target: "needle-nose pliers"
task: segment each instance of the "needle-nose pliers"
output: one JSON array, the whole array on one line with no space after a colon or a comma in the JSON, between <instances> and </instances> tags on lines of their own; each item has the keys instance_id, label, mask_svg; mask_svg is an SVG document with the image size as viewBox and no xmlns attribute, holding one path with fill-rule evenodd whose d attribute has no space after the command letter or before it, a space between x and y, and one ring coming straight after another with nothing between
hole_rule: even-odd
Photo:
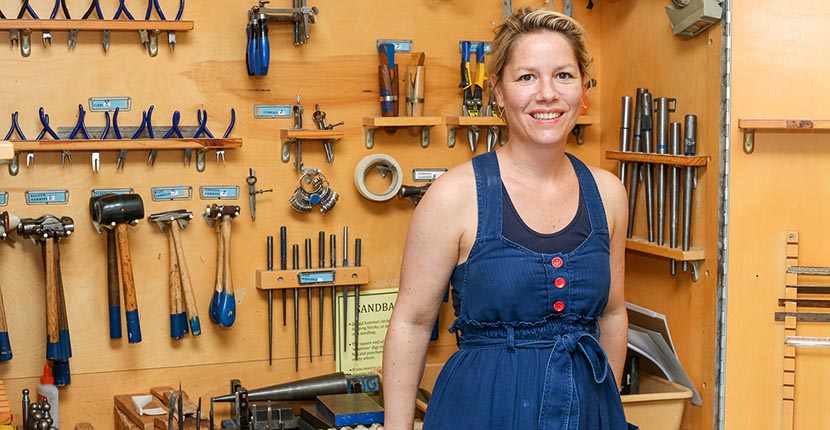
<instances>
[{"instance_id":1,"label":"needle-nose pliers","mask_svg":"<svg viewBox=\"0 0 830 430\"><path fill-rule=\"evenodd\" d=\"M223 135L223 139L227 139L235 124L235 111L232 107L231 112L231 117L230 122L224 134ZM225 149L216 149L216 162L218 165L221 159L222 164L226 166L225 159Z\"/></svg>"},{"instance_id":2,"label":"needle-nose pliers","mask_svg":"<svg viewBox=\"0 0 830 430\"><path fill-rule=\"evenodd\" d=\"M16 110L11 116L12 123L7 133L4 138L7 142L12 136L16 132L22 141L27 140L20 127L18 119L19 115ZM9 171L10 175L15 176L19 171L19 152L15 151L13 160L9 165Z\"/></svg>"},{"instance_id":3,"label":"needle-nose pliers","mask_svg":"<svg viewBox=\"0 0 830 430\"><path fill-rule=\"evenodd\" d=\"M78 119L75 126L71 132L68 138L70 140L75 139L79 132L83 138L89 140L91 138L85 125L85 110L83 109L83 105L79 104L79 112ZM61 161L62 167L67 160L71 166L72 162L71 154L68 149L64 149L61 154Z\"/></svg>"},{"instance_id":4,"label":"needle-nose pliers","mask_svg":"<svg viewBox=\"0 0 830 430\"><path fill-rule=\"evenodd\" d=\"M27 28L20 30L21 36L20 45L22 57L28 57L31 52L31 42L30 38L32 30ZM17 15L17 19L22 19L27 11L33 19L41 19L30 5L28 0L23 0L23 3ZM15 39L17 38L17 30L10 30L10 38ZM44 46L46 42L46 35L44 35ZM51 34L47 37L51 38Z\"/></svg>"},{"instance_id":5,"label":"needle-nose pliers","mask_svg":"<svg viewBox=\"0 0 830 430\"><path fill-rule=\"evenodd\" d=\"M197 119L199 123L199 126L194 134L194 138L200 138L204 135L212 139L214 136L207 127L207 120L208 118L206 110L199 109L197 112ZM205 157L206 149L202 148L197 151L197 161L196 165L197 171L202 172L205 168Z\"/></svg>"},{"instance_id":6,"label":"needle-nose pliers","mask_svg":"<svg viewBox=\"0 0 830 430\"><path fill-rule=\"evenodd\" d=\"M167 139L174 135L178 138L182 140L183 136L179 127L180 120L181 114L177 109L173 114L172 119L172 125L170 129L162 136L162 139ZM185 149L185 166L189 165L189 149Z\"/></svg>"},{"instance_id":7,"label":"needle-nose pliers","mask_svg":"<svg viewBox=\"0 0 830 430\"><path fill-rule=\"evenodd\" d=\"M49 116L45 112L44 108L40 106L39 113L40 121L42 125L42 129L36 138L39 141L43 139L47 134L51 137L56 140L60 140L59 135L53 130L49 124ZM33 151L28 151L26 158L26 164L27 168L33 166L34 162L35 155Z\"/></svg>"},{"instance_id":8,"label":"needle-nose pliers","mask_svg":"<svg viewBox=\"0 0 830 430\"><path fill-rule=\"evenodd\" d=\"M92 2L88 8L83 15L82 18L84 20L88 19L91 15L94 10L98 19L100 20L104 20L104 16L100 7L99 0L92 0ZM108 48L109 41L107 39L106 31L102 36L102 44L105 52ZM70 38L72 37L70 34Z\"/></svg>"},{"instance_id":9,"label":"needle-nose pliers","mask_svg":"<svg viewBox=\"0 0 830 430\"><path fill-rule=\"evenodd\" d=\"M119 0L119 6L117 10L112 19L117 21L123 13L128 20L134 20L134 17L126 7L125 0ZM104 47L104 51L107 52L110 44L111 36L111 30L107 29L108 30L104 30L102 39Z\"/></svg>"}]
</instances>

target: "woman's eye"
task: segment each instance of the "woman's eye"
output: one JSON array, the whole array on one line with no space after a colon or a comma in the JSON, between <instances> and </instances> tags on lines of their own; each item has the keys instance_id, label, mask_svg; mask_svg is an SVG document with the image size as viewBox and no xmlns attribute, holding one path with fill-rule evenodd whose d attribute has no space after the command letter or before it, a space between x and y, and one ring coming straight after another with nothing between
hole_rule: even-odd
<instances>
[{"instance_id":1,"label":"woman's eye","mask_svg":"<svg viewBox=\"0 0 830 430\"><path fill-rule=\"evenodd\" d=\"M557 79L562 80L566 80L571 79L574 77L568 72L561 72L556 75L556 76Z\"/></svg>"},{"instance_id":2,"label":"woman's eye","mask_svg":"<svg viewBox=\"0 0 830 430\"><path fill-rule=\"evenodd\" d=\"M519 75L518 81L524 81L522 82L532 81L534 78L534 76L530 74L525 74L520 76Z\"/></svg>"}]
</instances>

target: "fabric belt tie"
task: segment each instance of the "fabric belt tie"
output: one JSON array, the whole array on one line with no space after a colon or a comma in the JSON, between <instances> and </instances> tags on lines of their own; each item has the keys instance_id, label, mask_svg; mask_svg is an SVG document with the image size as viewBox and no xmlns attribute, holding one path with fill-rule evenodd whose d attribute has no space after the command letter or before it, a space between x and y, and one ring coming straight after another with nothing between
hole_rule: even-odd
<instances>
[{"instance_id":1,"label":"fabric belt tie","mask_svg":"<svg viewBox=\"0 0 830 430\"><path fill-rule=\"evenodd\" d=\"M459 347L466 349L501 347L507 347L509 352L515 352L516 348L527 349L542 349L552 347L546 370L538 426L539 430L557 428L564 430L578 430L580 405L576 390L573 372L575 353L587 362L591 368L594 381L598 384L602 384L608 376L608 362L607 357L597 339L589 333L571 333L557 336L548 340L516 340L513 328L506 326L506 338L475 337L461 340ZM609 423L604 423L600 430L610 429ZM599 400L600 407L607 408L605 401ZM557 373L565 377L557 377Z\"/></svg>"}]
</instances>

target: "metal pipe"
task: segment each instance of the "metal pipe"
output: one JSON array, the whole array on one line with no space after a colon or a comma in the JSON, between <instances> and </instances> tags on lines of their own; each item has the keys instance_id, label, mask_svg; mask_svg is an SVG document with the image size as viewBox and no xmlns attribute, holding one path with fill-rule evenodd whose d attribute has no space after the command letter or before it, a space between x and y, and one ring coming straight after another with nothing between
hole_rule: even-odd
<instances>
[{"instance_id":1,"label":"metal pipe","mask_svg":"<svg viewBox=\"0 0 830 430\"><path fill-rule=\"evenodd\" d=\"M785 345L797 347L829 348L830 348L830 337L820 337L798 336L787 336L785 339Z\"/></svg>"},{"instance_id":2,"label":"metal pipe","mask_svg":"<svg viewBox=\"0 0 830 430\"><path fill-rule=\"evenodd\" d=\"M653 140L652 97L650 93L646 92L641 96L643 106L642 113L641 132L641 136L644 146L644 152L653 154L655 150ZM654 180L653 176L654 172L654 167L652 163L645 163L641 168L645 169L645 188L648 240L650 242L654 242L654 194L653 192Z\"/></svg>"},{"instance_id":3,"label":"metal pipe","mask_svg":"<svg viewBox=\"0 0 830 430\"><path fill-rule=\"evenodd\" d=\"M313 333L312 324L313 319L312 304L312 288L306 288L307 294L308 325L309 361L313 362L313 355L312 351L313 347L312 342ZM306 238L304 243L305 245L305 269L312 269L312 244L310 238Z\"/></svg>"},{"instance_id":4,"label":"metal pipe","mask_svg":"<svg viewBox=\"0 0 830 430\"><path fill-rule=\"evenodd\" d=\"M629 213L627 235L628 239L633 236L634 220L634 216L636 212L636 207L638 188L638 184L640 172L640 163L631 163L631 172L629 172L629 185L628 189L629 199ZM632 137L632 152L641 152L641 141L642 105L642 100L641 95L648 90L644 88L637 88L637 94L635 100L635 106L634 125Z\"/></svg>"},{"instance_id":5,"label":"metal pipe","mask_svg":"<svg viewBox=\"0 0 830 430\"><path fill-rule=\"evenodd\" d=\"M269 366L272 365L273 355L273 290L269 289L267 293L268 297L268 354ZM273 271L273 255L274 251L273 246L273 236L268 235L266 240L267 244L267 271Z\"/></svg>"},{"instance_id":6,"label":"metal pipe","mask_svg":"<svg viewBox=\"0 0 830 430\"><path fill-rule=\"evenodd\" d=\"M632 100L631 96L622 96L622 116L620 132L620 148L622 152L627 152L631 150L631 140L630 131L632 119ZM621 160L619 168L619 176L622 183L626 184L626 176L628 163Z\"/></svg>"},{"instance_id":7,"label":"metal pipe","mask_svg":"<svg viewBox=\"0 0 830 430\"><path fill-rule=\"evenodd\" d=\"M669 105L677 100L664 97L660 97L655 100L656 124L656 135L655 137L657 154L668 154L669 112L676 110ZM657 166L657 194L656 198L657 214L657 243L661 246L665 244L664 231L665 231L666 175L667 165L662 163Z\"/></svg>"},{"instance_id":8,"label":"metal pipe","mask_svg":"<svg viewBox=\"0 0 830 430\"><path fill-rule=\"evenodd\" d=\"M678 248L678 219L679 197L680 167L676 166L671 166L669 171L670 175L669 180L669 211L670 237L669 242L671 248ZM670 154L675 155L680 155L680 140L682 131L680 122L671 122L669 130ZM676 275L676 260L670 259L670 270L672 276Z\"/></svg>"},{"instance_id":9,"label":"metal pipe","mask_svg":"<svg viewBox=\"0 0 830 430\"><path fill-rule=\"evenodd\" d=\"M683 251L688 251L690 247L691 221L692 211L692 195L695 184L696 168L688 165L685 169L684 198L683 207L683 228L682 247ZM696 137L697 119L696 115L685 115L685 122L684 155L693 157L696 153ZM682 265L683 272L687 270L688 264L685 260Z\"/></svg>"},{"instance_id":10,"label":"metal pipe","mask_svg":"<svg viewBox=\"0 0 830 430\"><path fill-rule=\"evenodd\" d=\"M294 320L294 334L295 366L295 371L298 371L299 351L299 288L293 288ZM295 271L299 269L299 244L293 244L292 247L293 266L292 267Z\"/></svg>"}]
</instances>

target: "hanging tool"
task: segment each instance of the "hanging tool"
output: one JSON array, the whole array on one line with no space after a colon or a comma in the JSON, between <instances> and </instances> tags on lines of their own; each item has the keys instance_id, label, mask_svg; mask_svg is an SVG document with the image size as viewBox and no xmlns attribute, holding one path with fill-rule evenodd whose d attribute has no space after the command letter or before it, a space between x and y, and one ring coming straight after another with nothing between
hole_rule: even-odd
<instances>
[{"instance_id":1,"label":"hanging tool","mask_svg":"<svg viewBox=\"0 0 830 430\"><path fill-rule=\"evenodd\" d=\"M0 290L0 362L12 360L13 356L11 345L9 338L8 329L2 293ZM15 216L11 216L5 211L0 214L0 240L4 240L8 238L10 242L14 241L13 236L8 235L8 232L15 230L20 223L20 219Z\"/></svg>"},{"instance_id":2,"label":"hanging tool","mask_svg":"<svg viewBox=\"0 0 830 430\"><path fill-rule=\"evenodd\" d=\"M324 314L324 287L318 287L319 303L319 355L323 356L323 336ZM325 241L326 237L324 231L318 231L318 268L322 270L325 266Z\"/></svg>"},{"instance_id":3,"label":"hanging tool","mask_svg":"<svg viewBox=\"0 0 830 430\"><path fill-rule=\"evenodd\" d=\"M337 126L344 125L344 120L334 124L326 124L326 113L320 110L319 104L315 104L315 111L312 117L317 125L319 130L332 130ZM334 158L334 149L333 144L337 139L324 139L323 144L326 160L328 164L333 164Z\"/></svg>"},{"instance_id":4,"label":"hanging tool","mask_svg":"<svg viewBox=\"0 0 830 430\"><path fill-rule=\"evenodd\" d=\"M641 172L644 168L645 197L646 199L647 233L649 242L654 242L654 176L654 167L652 163L645 163L641 167ZM652 102L652 98L651 93L645 92L642 96L642 103L641 138L643 141L645 153L654 153L653 137Z\"/></svg>"},{"instance_id":5,"label":"hanging tool","mask_svg":"<svg viewBox=\"0 0 830 430\"><path fill-rule=\"evenodd\" d=\"M134 17L126 7L125 0L119 0L119 6L117 10L112 19L114 21L119 20L123 12L125 17L129 20L134 20ZM104 30L103 37L104 49L106 53L109 47L111 36L111 30L107 29L108 30ZM75 42L70 35L71 43L71 47L74 48ZM77 30L71 30L75 32L75 38L77 38Z\"/></svg>"},{"instance_id":6,"label":"hanging tool","mask_svg":"<svg viewBox=\"0 0 830 430\"><path fill-rule=\"evenodd\" d=\"M256 184L258 180L256 176L256 172L249 168L249 174L246 178L246 182L248 186L249 199L249 203L252 221L255 221L256 217L256 195L262 193L273 192L273 189L269 189L265 190L261 189L256 191Z\"/></svg>"},{"instance_id":7,"label":"hanging tool","mask_svg":"<svg viewBox=\"0 0 830 430\"><path fill-rule=\"evenodd\" d=\"M669 223L670 227L669 234L670 237L669 242L671 248L677 248L678 211L679 203L680 170L679 166L674 165L670 167L669 190ZM671 122L669 131L670 151L670 155L680 155L681 124L678 122ZM670 259L670 272L672 276L676 275L676 259Z\"/></svg>"},{"instance_id":8,"label":"hanging tool","mask_svg":"<svg viewBox=\"0 0 830 430\"><path fill-rule=\"evenodd\" d=\"M676 99L663 97L659 97L655 100L656 124L656 148L658 154L668 154L669 125L669 113L676 111ZM667 165L662 163L657 166L657 196L656 200L657 210L657 243L661 246L665 245L664 232L665 216L666 182Z\"/></svg>"},{"instance_id":9,"label":"hanging tool","mask_svg":"<svg viewBox=\"0 0 830 430\"><path fill-rule=\"evenodd\" d=\"M313 358L312 347L313 344L312 339L313 330L312 325L313 318L312 309L312 296L313 296L311 288L306 288L307 295L308 325L309 360L311 363ZM310 238L306 238L304 242L305 248L305 269L312 269L312 244Z\"/></svg>"},{"instance_id":10,"label":"hanging tool","mask_svg":"<svg viewBox=\"0 0 830 430\"><path fill-rule=\"evenodd\" d=\"M60 138L54 130L50 127L49 122L49 116L45 112L43 107L40 107L39 111L39 115L42 126L42 130L41 130L36 138L37 141L39 141L47 134L56 140L59 140ZM33 151L28 151L26 157L26 164L27 168L32 167L34 163L34 159L35 155ZM16 163L13 159L12 164Z\"/></svg>"},{"instance_id":11,"label":"hanging tool","mask_svg":"<svg viewBox=\"0 0 830 430\"><path fill-rule=\"evenodd\" d=\"M135 226L144 216L144 207L140 194L125 194L123 195L104 195L94 201L92 218L93 222L103 227L115 229L116 239L118 247L119 263L124 296L129 343L137 343L142 341L131 255L130 251L127 225Z\"/></svg>"},{"instance_id":12,"label":"hanging tool","mask_svg":"<svg viewBox=\"0 0 830 430\"><path fill-rule=\"evenodd\" d=\"M342 288L343 300L343 352L347 351L348 327L348 286L344 284ZM349 267L348 256L348 227L344 225L343 232L343 254L342 267Z\"/></svg>"},{"instance_id":13,"label":"hanging tool","mask_svg":"<svg viewBox=\"0 0 830 430\"><path fill-rule=\"evenodd\" d=\"M81 19L84 20L88 19L91 15L93 11L95 12L98 20L104 20L104 16L100 7L99 0L92 0L90 5L83 15ZM105 39L105 34L102 34L102 45L105 51L105 53L108 48L109 41Z\"/></svg>"},{"instance_id":14,"label":"hanging tool","mask_svg":"<svg viewBox=\"0 0 830 430\"><path fill-rule=\"evenodd\" d=\"M70 21L71 17L66 4L65 0L55 0L55 4L49 18L51 20L55 20L59 9L61 7L66 19ZM48 42L48 46L52 47L52 38L50 30L43 30L43 46L46 47Z\"/></svg>"},{"instance_id":15,"label":"hanging tool","mask_svg":"<svg viewBox=\"0 0 830 430\"><path fill-rule=\"evenodd\" d=\"M684 191L683 208L683 225L682 248L684 252L690 250L691 228L691 223L693 196L693 189L696 188L696 167L692 166L685 166L685 173ZM685 115L684 155L693 157L696 153L697 115ZM685 273L688 267L688 262L683 260L682 269Z\"/></svg>"},{"instance_id":16,"label":"hanging tool","mask_svg":"<svg viewBox=\"0 0 830 430\"><path fill-rule=\"evenodd\" d=\"M177 109L172 116L172 123L171 127L162 137L162 139L166 139L171 138L174 134L178 139L183 139L183 135L179 127L181 115ZM189 160L186 155L185 160L185 166L189 165Z\"/></svg>"},{"instance_id":17,"label":"hanging tool","mask_svg":"<svg viewBox=\"0 0 830 430\"><path fill-rule=\"evenodd\" d=\"M121 316L120 295L119 291L120 287L119 273L118 270L119 262L117 252L117 246L116 236L114 230L109 228L105 229L98 223L93 221L93 225L98 234L102 234L106 230L107 278L108 306L110 339L119 339L122 337ZM94 196L90 198L89 206L90 216L94 221L95 207L95 202L101 196Z\"/></svg>"},{"instance_id":18,"label":"hanging tool","mask_svg":"<svg viewBox=\"0 0 830 430\"><path fill-rule=\"evenodd\" d=\"M20 42L21 55L24 57L28 57L31 53L31 34L32 30L29 28L25 28L20 30L21 37ZM30 5L28 0L24 0L16 18L19 20L23 18L26 12L28 12L32 19L38 20L39 16ZM46 42L46 37L44 34L44 46ZM48 36L51 40L51 35Z\"/></svg>"},{"instance_id":19,"label":"hanging tool","mask_svg":"<svg viewBox=\"0 0 830 430\"><path fill-rule=\"evenodd\" d=\"M631 149L631 138L630 133L632 117L632 98L629 96L622 96L622 116L620 130L620 150L623 152L629 152ZM626 185L626 176L628 163L621 160L619 168L619 176L622 183Z\"/></svg>"},{"instance_id":20,"label":"hanging tool","mask_svg":"<svg viewBox=\"0 0 830 430\"><path fill-rule=\"evenodd\" d=\"M384 117L394 117L398 116L398 69L395 63L395 48L394 44L388 43L382 43L377 46L380 62L378 69L379 85L379 97L381 108L381 115Z\"/></svg>"},{"instance_id":21,"label":"hanging tool","mask_svg":"<svg viewBox=\"0 0 830 430\"><path fill-rule=\"evenodd\" d=\"M211 204L206 207L203 216L211 228L218 224L218 238L221 238L221 245L218 245L217 262L217 284L210 304L209 313L212 320L223 327L229 327L234 323L236 314L236 306L232 278L230 255L231 221L240 214L240 206L230 205L221 205Z\"/></svg>"},{"instance_id":22,"label":"hanging tool","mask_svg":"<svg viewBox=\"0 0 830 430\"><path fill-rule=\"evenodd\" d=\"M485 79L485 70L484 43L478 42L476 50L476 75L475 80L472 84L472 94L471 98L467 98L468 90L465 88L465 104L467 116L477 117L482 115L483 97L482 92ZM468 140L472 152L476 152L479 138L479 127L475 125L467 127ZM467 65L469 66L469 55Z\"/></svg>"},{"instance_id":23,"label":"hanging tool","mask_svg":"<svg viewBox=\"0 0 830 430\"><path fill-rule=\"evenodd\" d=\"M629 238L633 237L634 220L634 216L636 212L636 206L640 172L640 163L634 162L630 164L631 169L628 189L629 201L629 210L627 236ZM641 128L643 111L642 96L648 90L644 88L637 88L635 98L634 125L632 137L632 152L638 153L641 152Z\"/></svg>"},{"instance_id":24,"label":"hanging tool","mask_svg":"<svg viewBox=\"0 0 830 430\"><path fill-rule=\"evenodd\" d=\"M497 144L501 143L503 145L501 129L501 126L497 125L490 125L487 132L486 143L488 152L495 150ZM498 103L493 92L491 92L485 110L485 116L502 118L502 113L498 106Z\"/></svg>"},{"instance_id":25,"label":"hanging tool","mask_svg":"<svg viewBox=\"0 0 830 430\"><path fill-rule=\"evenodd\" d=\"M354 284L355 297L354 302L355 302L354 329L354 360L358 361L359 343L359 324L360 302L360 284ZM355 267L360 267L362 262L362 240L359 238L355 238Z\"/></svg>"},{"instance_id":26,"label":"hanging tool","mask_svg":"<svg viewBox=\"0 0 830 430\"><path fill-rule=\"evenodd\" d=\"M176 42L176 32L173 30L168 30L168 46L170 47L171 51L175 50ZM185 0L179 0L179 7L177 13L175 17L175 21L180 21L182 16L185 3Z\"/></svg>"},{"instance_id":27,"label":"hanging tool","mask_svg":"<svg viewBox=\"0 0 830 430\"><path fill-rule=\"evenodd\" d=\"M287 241L286 226L280 226L280 270L287 270ZM287 293L286 289L282 289L282 296L283 318L283 326L287 326Z\"/></svg>"},{"instance_id":28,"label":"hanging tool","mask_svg":"<svg viewBox=\"0 0 830 430\"><path fill-rule=\"evenodd\" d=\"M91 139L91 138L85 125L85 111L82 104L78 104L79 112L77 121L75 126L68 136L68 140L73 140L79 133L83 138L87 140ZM68 149L64 149L61 153L61 166L65 165L66 160L72 166L72 159L71 154Z\"/></svg>"},{"instance_id":29,"label":"hanging tool","mask_svg":"<svg viewBox=\"0 0 830 430\"><path fill-rule=\"evenodd\" d=\"M149 36L148 42L145 46L150 57L155 57L158 53L158 37L160 33L159 29L154 29L147 32ZM145 21L151 20L150 19L153 8L155 8L157 14L160 20L165 21L166 18L161 8L160 8L158 0L148 0L148 6L145 15ZM181 6L183 9L183 4Z\"/></svg>"},{"instance_id":30,"label":"hanging tool","mask_svg":"<svg viewBox=\"0 0 830 430\"><path fill-rule=\"evenodd\" d=\"M406 112L408 116L422 116L425 99L424 95L425 79L425 54L422 52L413 52L411 55L411 60L407 70Z\"/></svg>"},{"instance_id":31,"label":"hanging tool","mask_svg":"<svg viewBox=\"0 0 830 430\"><path fill-rule=\"evenodd\" d=\"M299 371L299 296L299 288L293 288L294 320L294 345L295 371ZM292 270L299 270L299 244L292 244Z\"/></svg>"},{"instance_id":32,"label":"hanging tool","mask_svg":"<svg viewBox=\"0 0 830 430\"><path fill-rule=\"evenodd\" d=\"M222 139L227 139L230 133L234 128L236 116L235 115L235 109L231 108L231 118L229 124L224 133ZM215 154L216 160L217 166L221 159L222 165L226 165L225 158L225 149L223 148L221 149L216 149Z\"/></svg>"},{"instance_id":33,"label":"hanging tool","mask_svg":"<svg viewBox=\"0 0 830 430\"><path fill-rule=\"evenodd\" d=\"M292 115L294 124L293 129L298 130L303 130L303 117L304 109L300 103L301 94L297 94L296 99L296 104L292 106ZM303 163L302 159L303 145L303 139L297 139L295 143L295 160L294 164L295 168L298 173L303 171Z\"/></svg>"},{"instance_id":34,"label":"hanging tool","mask_svg":"<svg viewBox=\"0 0 830 430\"><path fill-rule=\"evenodd\" d=\"M207 122L208 118L206 110L199 109L197 112L197 118L199 125L196 132L194 134L194 138L200 138L204 135L213 140L214 136L207 127ZM196 167L198 172L204 171L206 166L206 155L207 149L202 148L197 150L197 160ZM189 164L191 155L190 150L186 148L185 153L185 164Z\"/></svg>"},{"instance_id":35,"label":"hanging tool","mask_svg":"<svg viewBox=\"0 0 830 430\"><path fill-rule=\"evenodd\" d=\"M92 150L91 157L91 161L92 169L93 173L98 173L100 169L100 150ZM111 122L109 111L105 111L105 124L100 140L105 140L110 130Z\"/></svg>"},{"instance_id":36,"label":"hanging tool","mask_svg":"<svg viewBox=\"0 0 830 430\"><path fill-rule=\"evenodd\" d=\"M268 307L268 356L269 366L272 365L273 349L273 290L269 289L267 293ZM273 236L268 235L266 239L267 245L267 271L273 271Z\"/></svg>"},{"instance_id":37,"label":"hanging tool","mask_svg":"<svg viewBox=\"0 0 830 430\"><path fill-rule=\"evenodd\" d=\"M147 126L149 122L149 118L152 114L154 107L152 104L148 110L149 111L142 111L142 121L140 125L134 133L130 139L134 140L138 139L144 131ZM117 161L117 170L120 170L124 168L126 162L127 150L125 149L121 149L118 156ZM116 137L120 138L120 133L119 129L117 125L117 122L114 118L114 129Z\"/></svg>"},{"instance_id":38,"label":"hanging tool","mask_svg":"<svg viewBox=\"0 0 830 430\"><path fill-rule=\"evenodd\" d=\"M249 12L249 23L246 31L248 36L246 56L249 75L262 76L267 75L270 61L270 44L268 36L268 19L264 8L255 6Z\"/></svg>"},{"instance_id":39,"label":"hanging tool","mask_svg":"<svg viewBox=\"0 0 830 430\"><path fill-rule=\"evenodd\" d=\"M27 140L20 127L18 117L19 119L19 115L17 111L16 111L11 114L11 123L10 127L3 140L9 141L13 134L16 132L22 142ZM14 156L9 166L9 174L13 176L17 175L19 171L19 152L15 150ZM27 160L28 162L28 155Z\"/></svg>"}]
</instances>

